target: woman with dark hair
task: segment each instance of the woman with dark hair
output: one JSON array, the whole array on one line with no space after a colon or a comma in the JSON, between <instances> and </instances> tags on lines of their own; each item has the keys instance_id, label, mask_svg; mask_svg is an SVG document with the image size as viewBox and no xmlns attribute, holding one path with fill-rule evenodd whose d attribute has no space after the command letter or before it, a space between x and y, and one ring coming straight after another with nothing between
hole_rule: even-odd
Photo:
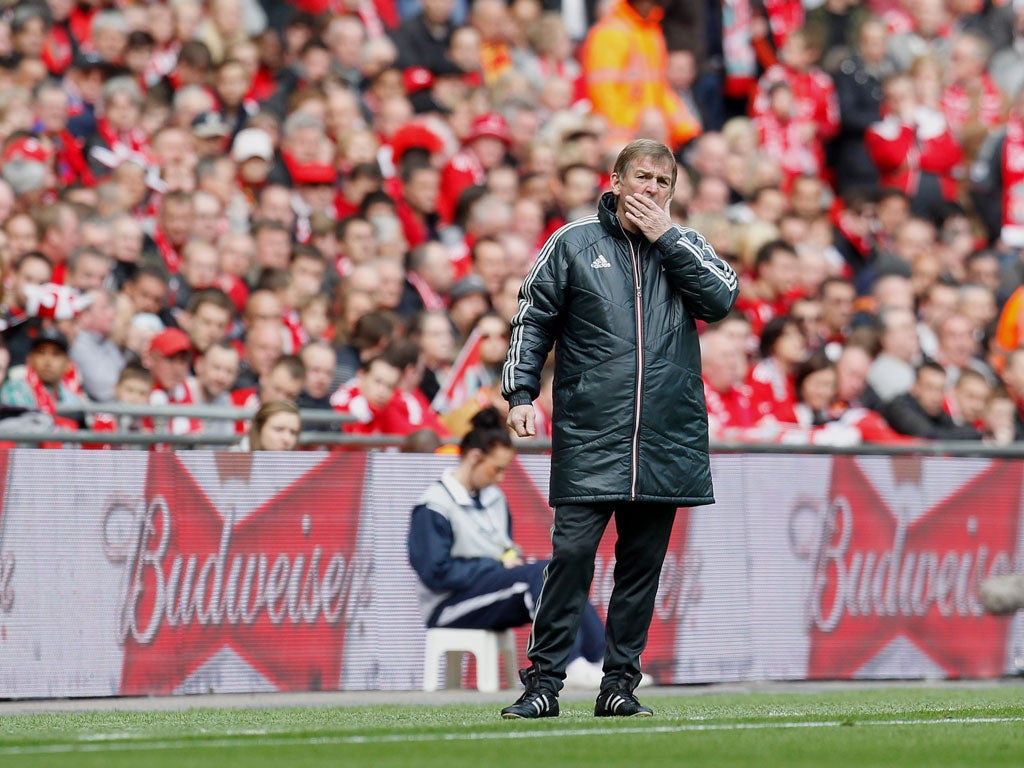
<instances>
[{"instance_id":1,"label":"woman with dark hair","mask_svg":"<svg viewBox=\"0 0 1024 768\"><path fill-rule=\"evenodd\" d=\"M833 420L830 410L836 396L838 381L835 365L822 350L813 354L796 368L795 383L797 402L794 409L799 424L809 427L822 426Z\"/></svg>"},{"instance_id":2,"label":"woman with dark hair","mask_svg":"<svg viewBox=\"0 0 1024 768\"><path fill-rule=\"evenodd\" d=\"M498 410L490 406L473 416L471 430L462 438L459 463L428 487L413 510L408 537L409 560L420 581L420 599L427 627L466 628L500 630L530 623L540 594L546 561L525 563L511 535L511 520L507 499L498 485L515 454L511 437ZM595 609L587 602L567 674L566 685L597 688L603 674L599 663L604 657L604 627Z\"/></svg>"},{"instance_id":3,"label":"woman with dark hair","mask_svg":"<svg viewBox=\"0 0 1024 768\"><path fill-rule=\"evenodd\" d=\"M799 320L789 315L773 317L765 326L760 337L760 361L751 368L747 383L751 387L753 403L760 419L770 415L780 422L796 422L793 409L797 401L794 377L796 367L806 359L808 350L807 340Z\"/></svg>"}]
</instances>

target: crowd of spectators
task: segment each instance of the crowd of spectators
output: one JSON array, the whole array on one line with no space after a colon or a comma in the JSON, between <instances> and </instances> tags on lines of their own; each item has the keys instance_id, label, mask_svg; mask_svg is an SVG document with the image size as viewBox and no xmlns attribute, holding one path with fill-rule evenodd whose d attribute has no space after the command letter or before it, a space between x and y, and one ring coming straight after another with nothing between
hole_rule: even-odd
<instances>
[{"instance_id":1,"label":"crowd of spectators","mask_svg":"<svg viewBox=\"0 0 1024 768\"><path fill-rule=\"evenodd\" d=\"M246 424L183 416L166 422L100 413L68 419L57 408L80 401L257 406L278 401L348 413L348 432L401 434L424 450L465 432L476 410L505 406L496 388L521 285L551 232L594 212L619 148L640 135L665 141L677 154L681 170L671 209L676 222L700 230L741 276L741 298L730 318L700 331L712 439L841 444L972 438L1001 444L1024 438L1024 2L983 0L776 0L764 3L710 0L176 0L18 0L0 12L0 248L4 321L0 396L7 417L44 414L61 427L241 435ZM538 408L540 433L549 431L550 374Z\"/></svg>"}]
</instances>

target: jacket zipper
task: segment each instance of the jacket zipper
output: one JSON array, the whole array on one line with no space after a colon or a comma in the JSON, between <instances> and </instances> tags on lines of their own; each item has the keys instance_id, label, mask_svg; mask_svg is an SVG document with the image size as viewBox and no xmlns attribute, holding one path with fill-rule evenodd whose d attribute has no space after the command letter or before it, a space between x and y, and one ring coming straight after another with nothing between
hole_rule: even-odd
<instances>
[{"instance_id":1,"label":"jacket zipper","mask_svg":"<svg viewBox=\"0 0 1024 768\"><path fill-rule=\"evenodd\" d=\"M630 500L635 502L637 491L639 456L639 437L643 382L644 356L644 347L642 317L642 285L638 251L634 251L633 243L627 238L629 245L635 288L635 314L637 349L637 370L634 421L631 451L632 455L631 468L631 487Z\"/></svg>"}]
</instances>

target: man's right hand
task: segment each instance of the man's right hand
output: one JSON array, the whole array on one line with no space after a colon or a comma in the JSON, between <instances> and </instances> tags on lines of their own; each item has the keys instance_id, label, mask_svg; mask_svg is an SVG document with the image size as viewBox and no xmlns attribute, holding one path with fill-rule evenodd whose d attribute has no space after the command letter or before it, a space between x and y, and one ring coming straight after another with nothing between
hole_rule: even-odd
<instances>
[{"instance_id":1,"label":"man's right hand","mask_svg":"<svg viewBox=\"0 0 1024 768\"><path fill-rule=\"evenodd\" d=\"M536 435L535 418L536 420L535 410L532 404L516 405L510 409L507 421L508 426L513 430L518 437L532 437Z\"/></svg>"}]
</instances>

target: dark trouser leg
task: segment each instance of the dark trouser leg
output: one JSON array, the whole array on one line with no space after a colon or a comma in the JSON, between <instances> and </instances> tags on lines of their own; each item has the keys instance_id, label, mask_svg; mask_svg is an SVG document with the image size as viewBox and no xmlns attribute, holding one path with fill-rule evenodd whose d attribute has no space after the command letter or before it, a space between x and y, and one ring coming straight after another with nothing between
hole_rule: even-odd
<instances>
[{"instance_id":1,"label":"dark trouser leg","mask_svg":"<svg viewBox=\"0 0 1024 768\"><path fill-rule=\"evenodd\" d=\"M437 607L427 623L429 627L489 629L497 630L521 626L529 622L536 594L540 593L544 564L539 562L507 569L499 567L479 577L471 588L450 596L446 601Z\"/></svg>"},{"instance_id":2,"label":"dark trouser leg","mask_svg":"<svg viewBox=\"0 0 1024 768\"><path fill-rule=\"evenodd\" d=\"M612 687L624 676L634 677L640 670L640 655L646 645L649 628L653 613L661 571L675 518L676 508L668 505L638 502L619 504L615 514L617 533L615 553L614 585L609 604L606 624L605 687Z\"/></svg>"},{"instance_id":3,"label":"dark trouser leg","mask_svg":"<svg viewBox=\"0 0 1024 768\"><path fill-rule=\"evenodd\" d=\"M591 663L602 664L605 652L605 626L592 603L588 601L584 607L576 640L570 657L570 661L580 657Z\"/></svg>"},{"instance_id":4,"label":"dark trouser leg","mask_svg":"<svg viewBox=\"0 0 1024 768\"><path fill-rule=\"evenodd\" d=\"M560 505L555 509L552 533L553 554L545 572L545 581L537 607L527 656L548 687L557 692L561 688L565 668L569 660L587 601L594 572L596 552L612 512L612 505Z\"/></svg>"}]
</instances>

